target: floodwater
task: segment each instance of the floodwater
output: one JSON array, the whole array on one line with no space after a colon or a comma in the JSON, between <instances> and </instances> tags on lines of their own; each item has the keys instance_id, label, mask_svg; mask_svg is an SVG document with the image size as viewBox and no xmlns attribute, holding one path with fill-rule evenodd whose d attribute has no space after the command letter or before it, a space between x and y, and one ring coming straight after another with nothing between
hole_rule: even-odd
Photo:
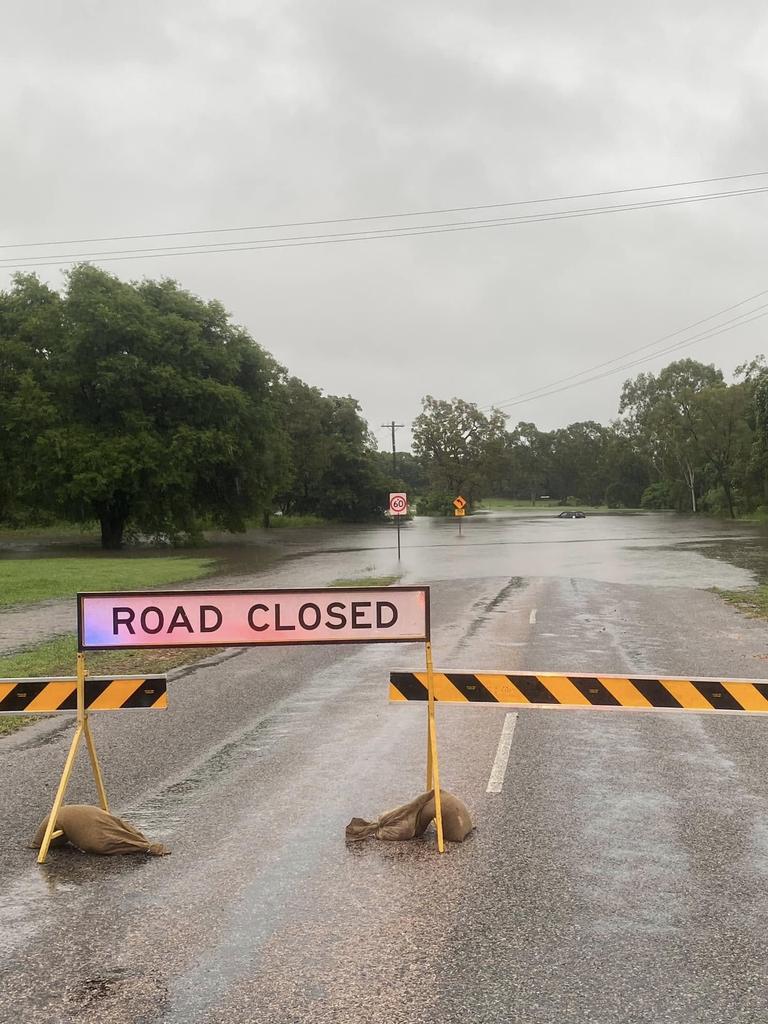
<instances>
[{"instance_id":1,"label":"floodwater","mask_svg":"<svg viewBox=\"0 0 768 1024\"><path fill-rule=\"evenodd\" d=\"M475 515L459 520L417 518L401 526L401 561L396 554L396 531L394 525L331 527L280 532L279 544L270 543L267 555L281 555L280 576L290 572L292 585L300 585L305 573L316 582L326 565L326 575L400 575L402 583L473 578L510 577L572 577L605 582L660 586L746 588L768 579L768 527L761 524L741 523L667 513L593 514L582 520L560 520L553 509L539 512L518 510ZM226 572L244 574L265 569L262 537L208 548L206 553L223 560Z\"/></svg>"},{"instance_id":2,"label":"floodwater","mask_svg":"<svg viewBox=\"0 0 768 1024\"><path fill-rule=\"evenodd\" d=\"M241 535L211 534L205 546L177 551L139 548L126 552L127 557L151 557L173 553L209 557L217 562L216 577L247 580L274 575L286 586L317 585L335 578L398 575L403 583L472 578L511 577L572 577L605 582L660 586L746 588L768 580L768 526L668 513L588 513L585 520L560 520L555 509L517 510L481 513L460 520L418 518L401 524L401 560L396 553L396 530L394 524L325 526L316 528L253 530ZM68 556L85 551L94 555L95 539L84 545L70 541L0 541L0 558Z\"/></svg>"}]
</instances>

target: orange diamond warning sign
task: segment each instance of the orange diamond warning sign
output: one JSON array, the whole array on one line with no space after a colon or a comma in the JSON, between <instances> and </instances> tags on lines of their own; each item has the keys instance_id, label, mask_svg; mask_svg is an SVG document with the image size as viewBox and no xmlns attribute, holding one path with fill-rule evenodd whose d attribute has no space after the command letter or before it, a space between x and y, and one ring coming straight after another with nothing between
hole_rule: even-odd
<instances>
[{"instance_id":1,"label":"orange diamond warning sign","mask_svg":"<svg viewBox=\"0 0 768 1024\"><path fill-rule=\"evenodd\" d=\"M454 499L453 504L456 509L464 509L467 503L465 498L461 495Z\"/></svg>"}]
</instances>

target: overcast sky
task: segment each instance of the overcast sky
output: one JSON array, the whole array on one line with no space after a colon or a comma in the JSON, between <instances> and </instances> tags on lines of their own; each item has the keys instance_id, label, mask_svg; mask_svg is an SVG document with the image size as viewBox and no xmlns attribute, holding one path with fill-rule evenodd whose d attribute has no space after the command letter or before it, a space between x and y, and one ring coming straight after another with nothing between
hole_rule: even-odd
<instances>
[{"instance_id":1,"label":"overcast sky","mask_svg":"<svg viewBox=\"0 0 768 1024\"><path fill-rule=\"evenodd\" d=\"M768 170L768 12L763 2L517 2L266 0L136 0L129 4L75 0L7 0L0 37L0 240L2 244L318 220L499 203ZM651 210L417 237L101 263L123 279L170 276L201 297L218 298L289 371L331 393L354 395L384 445L383 421L412 422L424 394L496 404L619 355L768 288L765 260L767 193ZM508 408L512 423L524 418L548 429L580 419L610 420L623 378L687 354L730 370L764 348L768 318L590 384ZM646 194L390 222L434 223L768 185L767 177ZM91 245L90 250L239 239L244 241L368 227L352 225ZM89 245L3 250L3 259L88 251ZM39 269L41 277L60 287L62 266ZM0 288L8 287L11 270L0 268Z\"/></svg>"}]
</instances>

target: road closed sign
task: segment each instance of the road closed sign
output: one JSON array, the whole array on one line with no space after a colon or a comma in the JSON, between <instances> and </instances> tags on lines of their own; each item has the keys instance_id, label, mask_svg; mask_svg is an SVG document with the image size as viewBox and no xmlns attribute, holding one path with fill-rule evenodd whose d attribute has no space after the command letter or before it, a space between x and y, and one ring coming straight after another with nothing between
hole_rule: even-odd
<instances>
[{"instance_id":1,"label":"road closed sign","mask_svg":"<svg viewBox=\"0 0 768 1024\"><path fill-rule=\"evenodd\" d=\"M429 587L400 587L303 590L147 592L78 594L78 650L200 646L229 646L389 642L425 642L430 639Z\"/></svg>"},{"instance_id":2,"label":"road closed sign","mask_svg":"<svg viewBox=\"0 0 768 1024\"><path fill-rule=\"evenodd\" d=\"M389 494L389 511L392 516L401 516L407 514L407 497L405 493L401 492L397 492Z\"/></svg>"}]
</instances>

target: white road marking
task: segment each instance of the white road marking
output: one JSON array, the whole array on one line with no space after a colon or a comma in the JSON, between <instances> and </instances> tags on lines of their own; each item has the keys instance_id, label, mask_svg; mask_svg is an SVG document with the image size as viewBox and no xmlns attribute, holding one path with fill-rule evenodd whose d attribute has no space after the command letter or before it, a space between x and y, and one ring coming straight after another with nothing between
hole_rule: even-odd
<instances>
[{"instance_id":1,"label":"white road marking","mask_svg":"<svg viewBox=\"0 0 768 1024\"><path fill-rule=\"evenodd\" d=\"M518 716L518 713L511 712L506 714L496 755L492 768L486 791L488 793L501 793L510 755L513 734Z\"/></svg>"},{"instance_id":2,"label":"white road marking","mask_svg":"<svg viewBox=\"0 0 768 1024\"><path fill-rule=\"evenodd\" d=\"M535 624L536 622L536 618L537 612L536 608L533 608L530 613L529 619L529 623L531 624Z\"/></svg>"}]
</instances>

